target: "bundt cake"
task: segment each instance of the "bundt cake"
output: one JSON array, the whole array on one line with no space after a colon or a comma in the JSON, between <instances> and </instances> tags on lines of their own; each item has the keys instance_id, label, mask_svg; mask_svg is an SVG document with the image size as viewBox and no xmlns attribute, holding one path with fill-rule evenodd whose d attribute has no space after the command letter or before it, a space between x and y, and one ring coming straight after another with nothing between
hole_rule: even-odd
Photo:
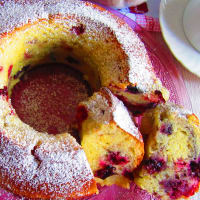
<instances>
[{"instance_id":1,"label":"bundt cake","mask_svg":"<svg viewBox=\"0 0 200 200\"><path fill-rule=\"evenodd\" d=\"M200 181L200 130L198 117L178 106L169 103L164 105L162 104L151 110L145 113L142 122L142 134L149 134L145 146L145 156L140 169L136 172L135 179L135 183L142 188L155 195L163 200L180 199L188 197L194 194L198 190ZM149 128L151 124L151 128Z\"/></svg>"},{"instance_id":2,"label":"bundt cake","mask_svg":"<svg viewBox=\"0 0 200 200\"><path fill-rule=\"evenodd\" d=\"M122 102L115 97L108 89L104 88L99 91L101 92L94 93L92 97L90 97L88 101L81 102L78 108L77 115L78 120L80 123L80 130L81 144L85 152L90 165L95 177L99 178L103 180L113 175L122 175L128 178L132 178L133 170L139 165L143 158L144 150L144 146L142 137L138 129L134 124L132 119L127 109ZM117 178L112 178L112 181L116 184ZM121 181L122 184L125 181Z\"/></svg>"},{"instance_id":3,"label":"bundt cake","mask_svg":"<svg viewBox=\"0 0 200 200\"><path fill-rule=\"evenodd\" d=\"M96 192L96 184L94 180L93 175L83 150L73 137L66 133L55 135L50 135L46 133L41 133L36 131L21 121L17 116L15 112L10 105L10 101L7 101L7 97L1 94L0 99L0 176L0 186L16 194L31 198L53 198L53 199L62 197L75 198L92 194Z\"/></svg>"},{"instance_id":4,"label":"bundt cake","mask_svg":"<svg viewBox=\"0 0 200 200\"><path fill-rule=\"evenodd\" d=\"M90 3L81 1L47 0L28 1L22 0L15 1L10 0L3 2L4 5L0 7L1 19L0 31L1 35L0 50L1 48L0 61L1 70L0 79L0 88L5 89L9 82L9 89L11 90L13 86L19 79L25 69L27 70L39 64L50 62L59 62L71 65L85 74L85 79L88 80L92 87L96 90L103 86L109 87L112 92L117 95L128 104L133 105L137 105L137 107L149 107L168 98L168 93L161 83L156 77L150 60L143 43L135 32L119 18L104 9Z\"/></svg>"},{"instance_id":5,"label":"bundt cake","mask_svg":"<svg viewBox=\"0 0 200 200\"><path fill-rule=\"evenodd\" d=\"M0 186L16 194L30 198L63 198L72 199L90 195L97 192L96 185L93 174L82 148L68 133L62 133L58 135L50 135L46 133L38 132L21 121L12 106L10 99L13 87L20 79L24 73L39 65L50 63L62 63L82 72L94 91L106 85L111 91L125 102L130 108L137 107L135 113L141 112L139 108L151 107L168 99L168 93L154 73L153 68L143 43L135 32L125 23L120 19L104 9L89 2L75 0L9 0L0 2L0 107ZM138 161L126 156L114 148L112 153L104 156L104 160L114 157L126 163L128 172L138 165L143 153L135 150L134 155L138 155ZM137 145L142 150L142 141L138 133L134 137L129 133L137 133L137 129L132 130L133 124L128 129L127 138L133 138L127 143ZM119 128L111 124L110 129L116 129L118 134L123 135L127 131ZM115 116L115 120L124 120L120 113ZM125 174L126 171L120 171L120 167L115 166L116 172ZM128 163L129 159L135 164L132 168Z\"/></svg>"}]
</instances>

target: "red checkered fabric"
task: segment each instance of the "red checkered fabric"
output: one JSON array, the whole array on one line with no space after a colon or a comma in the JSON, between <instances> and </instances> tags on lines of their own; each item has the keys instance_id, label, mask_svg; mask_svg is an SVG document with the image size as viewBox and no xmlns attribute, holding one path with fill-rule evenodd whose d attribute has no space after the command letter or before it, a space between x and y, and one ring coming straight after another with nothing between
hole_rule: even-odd
<instances>
[{"instance_id":1,"label":"red checkered fabric","mask_svg":"<svg viewBox=\"0 0 200 200\"><path fill-rule=\"evenodd\" d=\"M146 30L148 31L152 31L159 32L161 31L159 21L157 18L155 18L148 16L140 14L136 14L136 21L135 19L136 23L137 23Z\"/></svg>"},{"instance_id":2,"label":"red checkered fabric","mask_svg":"<svg viewBox=\"0 0 200 200\"><path fill-rule=\"evenodd\" d=\"M126 8L119 10L122 13L133 20L142 27L146 30L148 31L152 31L159 32L161 31L159 21L157 18L154 18L150 16L147 16L146 13L148 13L148 7L146 3L144 3L140 5L139 6Z\"/></svg>"}]
</instances>

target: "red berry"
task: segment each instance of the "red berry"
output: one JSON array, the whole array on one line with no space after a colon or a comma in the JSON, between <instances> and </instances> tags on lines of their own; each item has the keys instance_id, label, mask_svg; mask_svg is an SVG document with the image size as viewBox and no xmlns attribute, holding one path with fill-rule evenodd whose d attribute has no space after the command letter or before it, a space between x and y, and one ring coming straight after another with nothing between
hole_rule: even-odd
<instances>
[{"instance_id":1,"label":"red berry","mask_svg":"<svg viewBox=\"0 0 200 200\"><path fill-rule=\"evenodd\" d=\"M164 188L166 193L169 195L171 199L178 199L184 196L187 197L193 195L196 190L198 186L198 181L190 183L186 180L172 179L168 179L170 180L165 180L160 183Z\"/></svg>"},{"instance_id":2,"label":"red berry","mask_svg":"<svg viewBox=\"0 0 200 200\"><path fill-rule=\"evenodd\" d=\"M80 26L73 26L71 30L71 31L77 35L80 35L84 33L85 31L85 26L84 28L83 24L78 25Z\"/></svg>"},{"instance_id":3,"label":"red berry","mask_svg":"<svg viewBox=\"0 0 200 200\"><path fill-rule=\"evenodd\" d=\"M124 165L128 163L129 161L129 159L127 157L123 156L120 155L120 152L110 152L107 158L108 162L109 160L111 164L116 165Z\"/></svg>"},{"instance_id":4,"label":"red berry","mask_svg":"<svg viewBox=\"0 0 200 200\"><path fill-rule=\"evenodd\" d=\"M163 124L160 129L160 132L166 134L167 135L171 135L172 133L172 124L170 123L165 123L167 124Z\"/></svg>"},{"instance_id":5,"label":"red berry","mask_svg":"<svg viewBox=\"0 0 200 200\"><path fill-rule=\"evenodd\" d=\"M7 86L3 86L5 87L2 89L0 89L0 95L7 96L8 96L8 90Z\"/></svg>"},{"instance_id":6,"label":"red berry","mask_svg":"<svg viewBox=\"0 0 200 200\"><path fill-rule=\"evenodd\" d=\"M110 176L115 174L114 171L115 171L115 167L114 167L111 165L106 165L104 168L97 170L94 174L95 177L100 177L98 178L104 179Z\"/></svg>"},{"instance_id":7,"label":"red berry","mask_svg":"<svg viewBox=\"0 0 200 200\"><path fill-rule=\"evenodd\" d=\"M153 174L157 172L159 172L165 169L166 167L166 163L163 159L155 158L151 158L149 159L144 161L144 165L145 169L149 172L147 173Z\"/></svg>"}]
</instances>

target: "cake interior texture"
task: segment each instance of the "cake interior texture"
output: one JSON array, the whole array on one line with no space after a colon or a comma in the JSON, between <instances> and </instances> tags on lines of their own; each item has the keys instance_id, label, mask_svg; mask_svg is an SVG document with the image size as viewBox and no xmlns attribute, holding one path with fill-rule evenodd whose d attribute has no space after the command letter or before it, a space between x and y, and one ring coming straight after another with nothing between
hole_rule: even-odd
<instances>
[{"instance_id":1,"label":"cake interior texture","mask_svg":"<svg viewBox=\"0 0 200 200\"><path fill-rule=\"evenodd\" d=\"M0 185L13 193L32 198L66 198L72 199L87 196L98 193L96 182L102 185L109 185L116 184L129 189L129 183L134 179L133 172L139 165L143 158L144 152L144 146L142 137L132 118L132 114L136 115L167 100L169 96L168 92L162 85L159 79L155 76L152 64L149 58L144 45L135 32L122 21L103 9L87 2L79 1L75 3L71 0L65 2L61 0L49 2L45 0L38 3L27 3L21 7L29 5L28 10L35 15L34 5L40 18L34 21L25 19L25 23L21 26L13 27L6 33L1 35L0 42L0 124L1 131L0 136L0 150L2 158L0 162ZM9 98L13 95L17 97L15 90L23 81L30 85L25 76L33 72L40 66L45 66L45 71L50 72L54 67L59 66L70 74L76 73L80 75L81 83L86 82L90 85L89 91L84 84L78 85L79 91L83 93L83 98L77 99L76 105L80 102L77 113L78 123L73 121L73 128L80 131L80 144L70 135L70 131L62 129L58 135L54 126L49 129L37 129L33 125L24 123L25 119L19 120L18 111L14 109ZM191 138L189 132L177 129L174 135L169 132L173 129L170 125L162 129L169 137L163 148L167 146L167 153L160 154L159 163L165 169L166 158L173 167L182 157L192 172L188 183L185 177L184 184L188 184L192 188L196 188L198 180L195 170L199 162L197 157L193 157L192 153L188 153L188 149L193 148L195 143L185 148ZM136 183L151 193L157 186L161 187L160 195L174 196L173 190L169 195L166 191L171 183L165 182L159 183L150 176L136 179ZM160 144L165 140L156 138L153 142L148 138L146 150L147 160L149 155L154 158L153 151L162 151ZM43 18L39 8L39 3L48 13L48 17ZM157 137L154 128L150 127L148 134L153 138ZM173 141L178 138L182 141L177 146L182 149L181 153ZM62 10L63 14L52 14L54 8ZM174 119L163 117L163 123L169 121ZM160 180L162 176L157 175L155 179ZM199 142L195 150L199 152ZM74 118L76 112L70 111ZM20 1L15 8L20 8ZM100 90L103 86L107 92ZM6 10L2 16L6 17ZM176 153L169 148L174 148ZM71 100L70 104L76 103ZM188 196L189 192L183 195Z\"/></svg>"},{"instance_id":2,"label":"cake interior texture","mask_svg":"<svg viewBox=\"0 0 200 200\"><path fill-rule=\"evenodd\" d=\"M188 197L192 195L198 190L200 177L199 174L200 164L200 131L198 118L193 114L174 104L169 103L165 105L159 105L154 109L147 112L144 116L142 123L141 132L144 134L148 134L146 143L145 144L145 156L142 165L135 174L135 181L139 186L160 198L165 200L174 199L180 199Z\"/></svg>"},{"instance_id":3,"label":"cake interior texture","mask_svg":"<svg viewBox=\"0 0 200 200\"><path fill-rule=\"evenodd\" d=\"M42 155L47 151L49 155L53 153L51 148L44 151L43 145L51 141L56 144L57 139L60 144L63 138L69 142L65 144L70 146L75 150L84 154L80 146L76 144L74 139L65 132L60 134L55 137L42 132L38 132L20 121L17 115L10 104L10 100L4 102L6 98L12 95L13 88L25 78L27 74L34 70L41 65L51 66L59 64L64 65L79 71L82 75L82 78L90 84L92 91L97 91L103 85L108 85L112 82L119 83L124 80L126 75L125 71L128 64L128 59L111 28L105 27L102 23L93 21L88 17L85 24L81 23L82 19L78 17L72 19L71 17L65 18L53 16L46 20L40 20L34 23L26 25L8 34L1 39L1 65L3 69L0 74L0 83L3 96L1 105L5 112L1 115L2 121L8 121L7 129L2 123L2 129L6 131L6 136L13 142L17 139L16 149L20 149L20 144L25 137L24 148L30 149L33 146L34 151L31 151L30 157L37 154L33 152L41 152ZM47 174L43 181L36 178L31 180L31 188L36 194L28 194L25 188L26 180L24 186L21 192L12 182L12 178L8 180L8 184L13 192L18 194L31 197L44 198L44 193L49 197L60 196L71 191L71 197L75 196L88 195L95 193L96 187L88 164L84 155L80 161L85 163L79 166L74 163L75 167L70 173L75 173L76 170L80 172L85 171L84 175L77 179L73 180L69 177L65 187L60 187L66 177L60 182L56 180L52 187L52 194L48 194L48 186L41 195L37 184L41 184L51 175ZM128 162L132 162L130 155L120 155L119 150L124 150L121 144L121 149L117 150L116 146L112 148L114 154L125 159L121 164ZM32 175L27 171L26 166L22 166L23 170L27 172L27 181L30 181L30 177L42 170L47 169L47 166L36 168ZM19 163L15 163L9 164L9 159L2 163L2 165L6 163L11 167L15 165L20 168L23 162L28 157L24 156ZM107 136L107 140L111 142L114 135L115 126L110 125L110 132ZM126 174L117 165L115 174ZM143 152L135 152L130 146L136 144L133 142L129 143L130 153L139 153L143 154ZM127 164L127 170L130 174L135 166L131 166ZM79 154L71 157L75 157L74 162L77 162ZM102 150L104 159L109 156ZM65 175L63 167L59 174ZM121 141L116 138L115 141L118 145ZM56 188L58 188L59 194L53 191ZM123 131L118 130L119 137ZM102 131L106 129L106 126L102 126ZM6 116L11 112L13 116ZM79 182L75 187L75 180ZM2 177L2 181L7 175ZM75 193L76 188L79 192ZM11 132L17 132L16 135ZM19 154L15 155L16 159ZM47 183L51 183L50 179ZM51 180L54 180L54 175ZM61 193L60 188L63 188ZM52 173L47 170L46 172ZM9 148L9 146L3 148ZM67 148L65 153L67 154Z\"/></svg>"},{"instance_id":4,"label":"cake interior texture","mask_svg":"<svg viewBox=\"0 0 200 200\"><path fill-rule=\"evenodd\" d=\"M112 181L116 181L118 185L120 185L117 179L121 179L121 185L124 186L124 183L127 183L125 187L129 187L126 179L133 180L133 170L139 165L143 158L144 151L144 147L142 137L139 131L133 122L132 116L129 113L127 109L122 102L115 97L108 89L102 88L100 92L94 93L92 97L90 97L88 101L82 102L79 105L77 114L79 119L80 125L80 130L81 144L85 152L89 162L92 170L97 181L104 184L107 183L110 185ZM112 175L116 175L114 177L110 178ZM106 179L106 181L102 181ZM124 176L124 182L123 179Z\"/></svg>"}]
</instances>

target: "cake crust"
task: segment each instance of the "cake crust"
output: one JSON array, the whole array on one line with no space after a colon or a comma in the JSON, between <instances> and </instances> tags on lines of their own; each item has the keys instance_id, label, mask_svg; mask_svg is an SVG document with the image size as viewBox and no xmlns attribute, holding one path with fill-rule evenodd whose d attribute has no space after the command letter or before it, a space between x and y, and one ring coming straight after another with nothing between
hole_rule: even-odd
<instances>
[{"instance_id":1,"label":"cake crust","mask_svg":"<svg viewBox=\"0 0 200 200\"><path fill-rule=\"evenodd\" d=\"M96 185L90 168L83 150L77 142L67 133L60 134L55 136L44 133L40 133L36 131L16 118L16 113L9 106L8 102L5 102L5 97L0 96L0 117L1 121L0 128L0 150L1 154L0 165L0 183L1 187L13 192L13 193L31 198L57 198L61 197L78 198L92 194L96 192Z\"/></svg>"},{"instance_id":2,"label":"cake crust","mask_svg":"<svg viewBox=\"0 0 200 200\"><path fill-rule=\"evenodd\" d=\"M199 121L197 117L189 111L180 106L169 103L158 105L157 107L146 112L142 121L142 127L141 132L147 135L147 140L145 143L145 156L139 170L135 172L135 181L137 185L160 198L164 200L179 199L188 198L198 191L200 182L199 169L200 171L200 130Z\"/></svg>"},{"instance_id":3,"label":"cake crust","mask_svg":"<svg viewBox=\"0 0 200 200\"><path fill-rule=\"evenodd\" d=\"M102 88L99 92L93 94L88 101L81 102L78 108L77 115L80 125L81 144L86 153L89 162L95 177L100 184L105 185L120 184L118 178L125 181L121 181L121 186L124 187L124 185L129 186L129 184L124 184L133 180L133 170L139 165L143 158L144 152L144 143L141 134L133 121L132 117L123 103L112 94L110 90L106 88Z\"/></svg>"},{"instance_id":4,"label":"cake crust","mask_svg":"<svg viewBox=\"0 0 200 200\"><path fill-rule=\"evenodd\" d=\"M121 61L113 62L112 57L105 58L108 56L101 57L102 53L99 48L95 50L97 56L95 59L101 58L102 59L97 61L103 65L99 69L102 87L103 86L109 87L114 94L125 97L127 101L134 105L138 105L139 103L146 104L153 102L158 103L168 99L168 92L162 85L159 79L155 75L154 70L146 49L143 43L139 37L124 21L113 14L97 5L93 4L89 2L68 0L67 2L62 0L55 1L41 0L34 1L28 0L20 0L16 1L12 0L4 1L2 6L0 6L2 21L0 28L1 39L0 43L6 42L10 36L22 29L26 29L27 25L34 24L43 21L49 22L49 20L54 19L61 20L68 19L68 26L77 27L70 24L70 19L75 19L75 17L84 24L85 22L86 27L82 27L91 35L95 34L94 29L99 29L102 24L110 29L102 29L100 33L104 36L112 34L116 39L115 43L118 43L118 50L123 49L120 53L121 57ZM133 93L129 91L129 87L136 87L143 95L135 102ZM1 77L0 88L5 84L2 81L4 77ZM112 67L106 67L106 62L110 62ZM95 22L92 26L88 24L90 20ZM98 34L92 39L98 41ZM161 95L156 93L156 91L160 91ZM0 65L4 67L3 63L0 63ZM106 49L102 48L104 52Z\"/></svg>"},{"instance_id":5,"label":"cake crust","mask_svg":"<svg viewBox=\"0 0 200 200\"><path fill-rule=\"evenodd\" d=\"M118 97L123 96L131 105L138 105L138 101L143 103L141 104L158 103L164 99L164 93L165 89L158 78L156 78L150 59L143 43L135 32L122 20L103 8L91 3L83 1L66 0L9 0L0 2L0 105L0 155L2 158L0 161L0 185L4 188L20 195L32 198L77 198L90 195L97 192L96 185L93 174L82 148L68 133L64 133L57 136L54 136L43 133L37 132L27 125L20 121L11 104L9 98L13 87L20 79L20 73L23 72L24 67L33 67L46 62L66 62L77 68L82 72L86 72L85 78L91 83L94 90L98 90L101 86L106 86ZM112 122L124 133L131 135L130 133L136 132L130 118L128 121L124 121L118 110L112 110ZM143 143L140 133L132 135L140 144L139 150L141 154L136 165L141 161L143 153ZM135 86L141 94L136 102L132 90ZM81 64L77 66L72 62L74 58ZM62 59L60 55L65 55ZM95 81L92 82L93 76Z\"/></svg>"}]
</instances>

